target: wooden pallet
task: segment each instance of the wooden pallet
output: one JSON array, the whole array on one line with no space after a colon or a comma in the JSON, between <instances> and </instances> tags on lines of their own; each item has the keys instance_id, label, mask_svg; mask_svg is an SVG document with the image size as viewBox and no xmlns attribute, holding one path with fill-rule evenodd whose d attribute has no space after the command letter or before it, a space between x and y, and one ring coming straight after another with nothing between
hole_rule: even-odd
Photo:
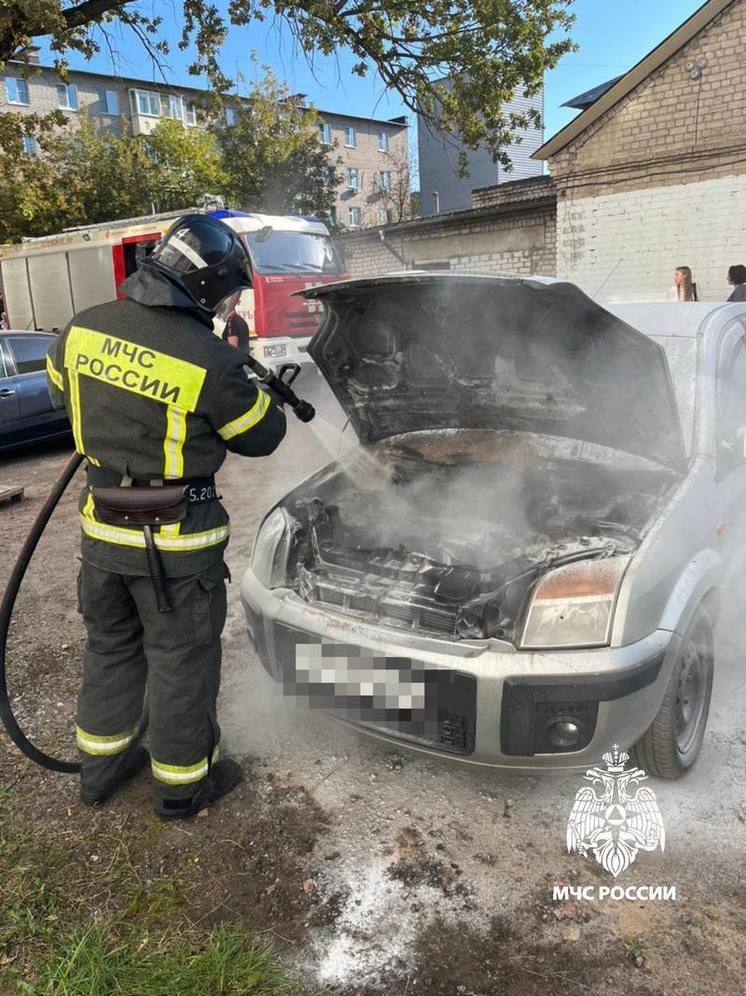
<instances>
[{"instance_id":1,"label":"wooden pallet","mask_svg":"<svg viewBox=\"0 0 746 996\"><path fill-rule=\"evenodd\" d=\"M20 502L24 497L24 488L20 486L16 487L0 487L0 503L7 501Z\"/></svg>"}]
</instances>

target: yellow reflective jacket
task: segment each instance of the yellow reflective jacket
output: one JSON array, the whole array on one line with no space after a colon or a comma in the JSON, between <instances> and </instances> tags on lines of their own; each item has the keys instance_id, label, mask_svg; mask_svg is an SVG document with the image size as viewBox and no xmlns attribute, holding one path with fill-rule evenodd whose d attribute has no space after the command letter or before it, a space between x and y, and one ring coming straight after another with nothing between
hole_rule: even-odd
<instances>
[{"instance_id":1,"label":"yellow reflective jacket","mask_svg":"<svg viewBox=\"0 0 746 996\"><path fill-rule=\"evenodd\" d=\"M286 427L283 409L250 380L240 352L220 340L195 312L171 307L150 307L128 298L93 307L75 316L49 348L47 367L50 395L55 406L67 408L77 451L85 455L89 463L134 479L163 480L211 476L221 467L227 450L254 457L272 453L284 436ZM167 575L180 576L196 573L221 556L229 536L229 518L218 500L190 506L186 519L177 525L163 526L155 536ZM108 526L98 520L90 493L85 488L80 502L83 559L103 569L133 574L148 574L142 530Z\"/></svg>"}]
</instances>

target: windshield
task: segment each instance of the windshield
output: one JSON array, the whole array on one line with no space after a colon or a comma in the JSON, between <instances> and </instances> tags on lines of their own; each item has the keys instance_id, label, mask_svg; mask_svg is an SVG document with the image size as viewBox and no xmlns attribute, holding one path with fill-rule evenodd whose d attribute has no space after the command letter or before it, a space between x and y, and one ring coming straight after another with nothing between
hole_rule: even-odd
<instances>
[{"instance_id":1,"label":"windshield","mask_svg":"<svg viewBox=\"0 0 746 996\"><path fill-rule=\"evenodd\" d=\"M341 261L330 236L303 232L290 232L273 230L264 241L257 241L256 233L246 233L244 237L248 246L254 268L260 274L289 274L300 273L323 274L343 274Z\"/></svg>"}]
</instances>

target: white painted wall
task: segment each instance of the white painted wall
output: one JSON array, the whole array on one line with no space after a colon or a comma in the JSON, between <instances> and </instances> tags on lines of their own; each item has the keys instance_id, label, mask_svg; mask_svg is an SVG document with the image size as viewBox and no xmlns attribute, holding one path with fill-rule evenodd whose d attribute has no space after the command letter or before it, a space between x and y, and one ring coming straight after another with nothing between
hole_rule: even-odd
<instances>
[{"instance_id":1,"label":"white painted wall","mask_svg":"<svg viewBox=\"0 0 746 996\"><path fill-rule=\"evenodd\" d=\"M673 270L680 265L691 266L701 300L724 301L732 290L726 283L727 268L734 264L746 264L746 175L568 200L560 196L557 217L558 232L557 275L578 284L600 302L663 301L673 283Z\"/></svg>"}]
</instances>

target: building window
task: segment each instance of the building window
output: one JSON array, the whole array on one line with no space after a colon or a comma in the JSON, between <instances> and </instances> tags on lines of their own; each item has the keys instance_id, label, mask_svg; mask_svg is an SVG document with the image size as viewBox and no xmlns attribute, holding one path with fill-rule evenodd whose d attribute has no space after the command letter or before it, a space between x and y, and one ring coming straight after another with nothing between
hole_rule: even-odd
<instances>
[{"instance_id":1,"label":"building window","mask_svg":"<svg viewBox=\"0 0 746 996\"><path fill-rule=\"evenodd\" d=\"M357 168L349 167L346 172L347 188L354 190L359 190L359 172Z\"/></svg>"},{"instance_id":2,"label":"building window","mask_svg":"<svg viewBox=\"0 0 746 996\"><path fill-rule=\"evenodd\" d=\"M391 188L391 171L380 171L378 178L378 182L379 190L384 191L389 191Z\"/></svg>"},{"instance_id":3,"label":"building window","mask_svg":"<svg viewBox=\"0 0 746 996\"><path fill-rule=\"evenodd\" d=\"M235 125L235 112L234 108L230 107L225 107L225 121L227 126L231 127Z\"/></svg>"},{"instance_id":4,"label":"building window","mask_svg":"<svg viewBox=\"0 0 746 996\"><path fill-rule=\"evenodd\" d=\"M57 84L58 102L58 107L65 110L78 111L79 109L77 90L75 84Z\"/></svg>"},{"instance_id":5,"label":"building window","mask_svg":"<svg viewBox=\"0 0 746 996\"><path fill-rule=\"evenodd\" d=\"M186 106L185 118L187 125L191 125L193 126L197 124L197 109L195 103L191 103Z\"/></svg>"},{"instance_id":6,"label":"building window","mask_svg":"<svg viewBox=\"0 0 746 996\"><path fill-rule=\"evenodd\" d=\"M136 110L139 115L145 116L160 117L161 111L160 99L159 94L149 91L143 91L137 90L135 94Z\"/></svg>"},{"instance_id":7,"label":"building window","mask_svg":"<svg viewBox=\"0 0 746 996\"><path fill-rule=\"evenodd\" d=\"M324 122L319 124L320 140L323 145L331 145L331 127L329 123Z\"/></svg>"},{"instance_id":8,"label":"building window","mask_svg":"<svg viewBox=\"0 0 746 996\"><path fill-rule=\"evenodd\" d=\"M101 113L107 115L116 116L118 113L118 96L116 92L111 90L107 90L102 92L100 100L101 109Z\"/></svg>"},{"instance_id":9,"label":"building window","mask_svg":"<svg viewBox=\"0 0 746 996\"><path fill-rule=\"evenodd\" d=\"M351 207L349 210L349 224L351 228L360 227L361 223L361 207Z\"/></svg>"},{"instance_id":10,"label":"building window","mask_svg":"<svg viewBox=\"0 0 746 996\"><path fill-rule=\"evenodd\" d=\"M176 95L169 95L167 101L167 109L166 116L171 119L181 121L183 121L184 116L183 111L183 102L181 97Z\"/></svg>"},{"instance_id":11,"label":"building window","mask_svg":"<svg viewBox=\"0 0 746 996\"><path fill-rule=\"evenodd\" d=\"M384 152L389 152L389 138L388 133L384 131L380 131L378 138L378 147L379 151Z\"/></svg>"},{"instance_id":12,"label":"building window","mask_svg":"<svg viewBox=\"0 0 746 996\"><path fill-rule=\"evenodd\" d=\"M331 225L337 225L337 207L332 207L328 213L328 220Z\"/></svg>"},{"instance_id":13,"label":"building window","mask_svg":"<svg viewBox=\"0 0 746 996\"><path fill-rule=\"evenodd\" d=\"M383 225L387 224L389 220L387 208L379 208L378 213L378 224Z\"/></svg>"},{"instance_id":14,"label":"building window","mask_svg":"<svg viewBox=\"0 0 746 996\"><path fill-rule=\"evenodd\" d=\"M356 128L353 126L347 126L345 129L345 146L351 148L356 147Z\"/></svg>"},{"instance_id":15,"label":"building window","mask_svg":"<svg viewBox=\"0 0 746 996\"><path fill-rule=\"evenodd\" d=\"M38 149L35 137L26 134L23 138L23 148L25 153L30 156L36 156L38 153Z\"/></svg>"},{"instance_id":16,"label":"building window","mask_svg":"<svg viewBox=\"0 0 746 996\"><path fill-rule=\"evenodd\" d=\"M13 77L6 77L5 82L6 94L8 102L12 104L23 105L30 105L28 82L25 80Z\"/></svg>"}]
</instances>

